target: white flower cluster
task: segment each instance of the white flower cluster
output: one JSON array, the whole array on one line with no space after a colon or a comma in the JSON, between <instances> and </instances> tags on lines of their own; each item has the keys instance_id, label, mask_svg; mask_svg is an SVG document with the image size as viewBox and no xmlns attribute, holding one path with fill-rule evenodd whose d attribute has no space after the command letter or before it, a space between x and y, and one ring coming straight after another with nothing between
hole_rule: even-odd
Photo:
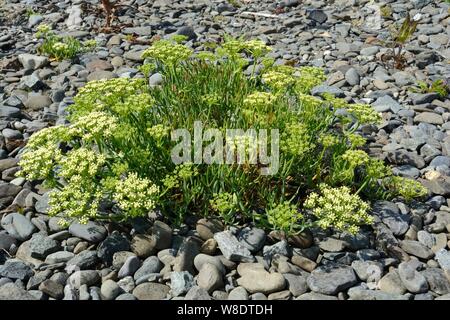
<instances>
[{"instance_id":1,"label":"white flower cluster","mask_svg":"<svg viewBox=\"0 0 450 320\"><path fill-rule=\"evenodd\" d=\"M98 111L88 114L90 115L79 117L72 127L77 130L76 133L81 134L81 138L85 141L90 141L96 138L108 138L112 136L117 128L118 124L116 118L104 112Z\"/></svg>"},{"instance_id":2,"label":"white flower cluster","mask_svg":"<svg viewBox=\"0 0 450 320\"><path fill-rule=\"evenodd\" d=\"M313 215L317 217L319 227L326 229L330 227L333 227L341 231L346 231L354 234L358 232L360 225L373 223L373 217L367 213L370 207L368 203L362 201L358 195L352 194L349 188L344 186L336 188L330 187L324 184L319 185L320 190L320 194L316 193L311 193L306 200L304 204L305 208L311 209Z\"/></svg>"},{"instance_id":3,"label":"white flower cluster","mask_svg":"<svg viewBox=\"0 0 450 320\"><path fill-rule=\"evenodd\" d=\"M115 187L115 191L113 195L113 200L117 202L118 206L124 211L127 216L131 217L135 217L140 215L155 208L157 196L159 192L159 187L152 183L149 179L143 178L139 178L136 173L130 173L126 178L118 182Z\"/></svg>"},{"instance_id":4,"label":"white flower cluster","mask_svg":"<svg viewBox=\"0 0 450 320\"><path fill-rule=\"evenodd\" d=\"M61 151L57 147L53 146L44 146L33 150L32 152L26 152L21 156L20 165L22 169L19 174L23 176L29 180L41 179L45 179L52 176L53 171L55 164L61 160L62 156Z\"/></svg>"},{"instance_id":5,"label":"white flower cluster","mask_svg":"<svg viewBox=\"0 0 450 320\"><path fill-rule=\"evenodd\" d=\"M73 175L68 181L68 185L61 190L55 190L50 193L49 205L50 207L48 214L51 216L55 216L64 213L65 217L70 219L73 218L77 219L81 223L87 223L90 218L94 219L97 216L99 204L102 198L101 192L97 190L95 185L86 177L79 175Z\"/></svg>"},{"instance_id":6,"label":"white flower cluster","mask_svg":"<svg viewBox=\"0 0 450 320\"><path fill-rule=\"evenodd\" d=\"M97 153L93 151L82 147L82 148L71 150L60 162L61 168L59 174L63 177L67 179L73 176L79 175L84 176L91 177L95 176L104 165L106 161L105 156Z\"/></svg>"}]
</instances>

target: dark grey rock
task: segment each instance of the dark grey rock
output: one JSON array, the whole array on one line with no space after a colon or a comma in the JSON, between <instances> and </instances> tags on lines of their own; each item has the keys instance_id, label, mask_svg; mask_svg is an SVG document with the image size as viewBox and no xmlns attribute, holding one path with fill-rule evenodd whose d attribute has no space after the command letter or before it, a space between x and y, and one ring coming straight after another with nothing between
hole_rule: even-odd
<instances>
[{"instance_id":1,"label":"dark grey rock","mask_svg":"<svg viewBox=\"0 0 450 320\"><path fill-rule=\"evenodd\" d=\"M248 227L241 230L240 230L237 236L238 241L249 250L254 253L254 252L258 252L264 245L266 238L266 234L264 230L257 228L248 228Z\"/></svg>"},{"instance_id":2,"label":"dark grey rock","mask_svg":"<svg viewBox=\"0 0 450 320\"><path fill-rule=\"evenodd\" d=\"M336 87L324 85L320 85L315 87L311 90L311 94L315 96L320 96L324 94L325 93L327 93L340 98L345 97L344 91Z\"/></svg>"},{"instance_id":3,"label":"dark grey rock","mask_svg":"<svg viewBox=\"0 0 450 320\"><path fill-rule=\"evenodd\" d=\"M19 280L25 281L29 279L30 277L34 275L32 268L23 262L19 260L16 260L12 259L7 261L6 262L3 266L0 266L0 276L9 278L14 280L18 279Z\"/></svg>"},{"instance_id":4,"label":"dark grey rock","mask_svg":"<svg viewBox=\"0 0 450 320\"><path fill-rule=\"evenodd\" d=\"M163 266L160 260L155 256L151 256L146 259L143 263L141 267L134 273L134 279L136 280L144 276L155 273L159 273L159 272L163 267Z\"/></svg>"},{"instance_id":5,"label":"dark grey rock","mask_svg":"<svg viewBox=\"0 0 450 320\"><path fill-rule=\"evenodd\" d=\"M417 257L424 259L429 259L433 257L434 253L428 248L419 242L418 241L410 240L403 240L401 243L401 248L406 252Z\"/></svg>"},{"instance_id":6,"label":"dark grey rock","mask_svg":"<svg viewBox=\"0 0 450 320\"><path fill-rule=\"evenodd\" d=\"M445 274L445 273L442 269L438 268L428 268L420 272L425 278L428 284L430 290L437 294L442 295L450 293L450 283Z\"/></svg>"},{"instance_id":7,"label":"dark grey rock","mask_svg":"<svg viewBox=\"0 0 450 320\"><path fill-rule=\"evenodd\" d=\"M413 293L425 293L428 289L428 285L427 281L424 276L417 271L410 263L404 262L398 266L398 272L401 280L403 284L407 289L409 291Z\"/></svg>"},{"instance_id":8,"label":"dark grey rock","mask_svg":"<svg viewBox=\"0 0 450 320\"><path fill-rule=\"evenodd\" d=\"M12 236L20 241L24 241L30 238L33 233L37 230L35 226L31 223L31 221L24 216L18 213L13 213L3 216L1 222L1 226Z\"/></svg>"},{"instance_id":9,"label":"dark grey rock","mask_svg":"<svg viewBox=\"0 0 450 320\"><path fill-rule=\"evenodd\" d=\"M48 279L43 282L39 285L39 290L43 292L49 296L55 299L62 299L64 296L64 286L52 280Z\"/></svg>"},{"instance_id":10,"label":"dark grey rock","mask_svg":"<svg viewBox=\"0 0 450 320\"><path fill-rule=\"evenodd\" d=\"M112 263L114 253L121 251L130 251L130 244L128 240L118 232L115 232L110 235L98 246L97 251L97 256L108 265L111 265Z\"/></svg>"},{"instance_id":11,"label":"dark grey rock","mask_svg":"<svg viewBox=\"0 0 450 320\"><path fill-rule=\"evenodd\" d=\"M118 278L123 278L127 276L132 276L141 266L141 262L137 256L130 256L125 262L118 272Z\"/></svg>"},{"instance_id":12,"label":"dark grey rock","mask_svg":"<svg viewBox=\"0 0 450 320\"><path fill-rule=\"evenodd\" d=\"M384 224L397 236L405 234L409 227L409 223L411 219L410 215L401 214L396 204L388 201L377 201L373 206L372 212L375 216L379 217Z\"/></svg>"},{"instance_id":13,"label":"dark grey rock","mask_svg":"<svg viewBox=\"0 0 450 320\"><path fill-rule=\"evenodd\" d=\"M327 14L322 10L317 9L313 9L308 12L308 19L309 19L316 22L320 24L322 24L326 22L328 18Z\"/></svg>"},{"instance_id":14,"label":"dark grey rock","mask_svg":"<svg viewBox=\"0 0 450 320\"><path fill-rule=\"evenodd\" d=\"M41 233L37 233L32 236L29 242L29 246L31 254L31 257L42 260L46 258L48 255L53 253L61 249L61 246L58 241L52 239Z\"/></svg>"},{"instance_id":15,"label":"dark grey rock","mask_svg":"<svg viewBox=\"0 0 450 320\"><path fill-rule=\"evenodd\" d=\"M89 221L87 224L81 224L77 222L72 223L69 228L69 232L74 236L90 242L96 243L102 241L106 237L107 233L106 229L102 225L98 223Z\"/></svg>"},{"instance_id":16,"label":"dark grey rock","mask_svg":"<svg viewBox=\"0 0 450 320\"><path fill-rule=\"evenodd\" d=\"M299 275L287 274L283 274L284 278L286 279L287 287L292 294L292 295L296 297L301 295L308 291L308 286L306 281L306 277Z\"/></svg>"},{"instance_id":17,"label":"dark grey rock","mask_svg":"<svg viewBox=\"0 0 450 320\"><path fill-rule=\"evenodd\" d=\"M312 272L310 277L308 277L307 281L308 285L312 291L320 293L329 295L333 295L346 289L352 286L357 283L357 279L355 274L352 268L348 266L342 266L330 264L331 265L323 266L319 267Z\"/></svg>"},{"instance_id":18,"label":"dark grey rock","mask_svg":"<svg viewBox=\"0 0 450 320\"><path fill-rule=\"evenodd\" d=\"M100 260L99 259L97 255L97 252L93 250L86 250L81 252L68 261L66 266L66 270L70 272L77 269L82 270L94 269Z\"/></svg>"},{"instance_id":19,"label":"dark grey rock","mask_svg":"<svg viewBox=\"0 0 450 320\"><path fill-rule=\"evenodd\" d=\"M180 28L179 28L176 33L178 35L182 35L187 37L187 40L193 40L197 39L197 34L196 34L194 29L190 26L184 26Z\"/></svg>"}]
</instances>

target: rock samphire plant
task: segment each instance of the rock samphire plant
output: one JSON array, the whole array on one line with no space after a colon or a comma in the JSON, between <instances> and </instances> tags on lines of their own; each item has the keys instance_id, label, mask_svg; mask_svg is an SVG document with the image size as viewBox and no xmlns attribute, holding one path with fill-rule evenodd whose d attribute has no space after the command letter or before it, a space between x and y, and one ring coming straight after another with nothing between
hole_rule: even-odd
<instances>
[{"instance_id":1,"label":"rock samphire plant","mask_svg":"<svg viewBox=\"0 0 450 320\"><path fill-rule=\"evenodd\" d=\"M91 50L96 44L95 40L88 40L83 43L71 36L63 37L57 35L51 30L50 26L45 24L40 24L37 29L36 37L42 41L38 48L38 53L44 54L48 56L52 59L58 60L71 59L75 58L80 53Z\"/></svg>"},{"instance_id":2,"label":"rock samphire plant","mask_svg":"<svg viewBox=\"0 0 450 320\"><path fill-rule=\"evenodd\" d=\"M325 79L323 71L314 67L294 67L274 64L266 55L271 49L259 40L248 41L229 39L213 51L195 53L179 41L162 40L155 43L142 54L146 60L143 69L159 78L158 84L149 85L147 80L122 78L90 82L80 90L69 108L69 125L60 125L41 130L30 138L21 158L21 175L31 180L43 180L50 191L50 214L83 221L94 219L123 221L148 214L152 210L158 209L174 223L181 223L187 214L220 218L228 224L251 221L265 228L279 230L287 234L294 234L311 225L356 233L360 225L372 223L368 199L386 193L407 198L424 195L427 191L415 181L393 176L382 161L371 157L363 150L366 140L359 132L360 126L380 122L380 116L367 104L352 104L328 94L313 96L310 91ZM223 163L225 148L251 150L261 148L261 139L248 134L248 130L278 132L279 141L268 143L267 156L278 160L278 167L269 174L261 174L268 167L249 157L230 163ZM217 138L230 129L243 129L243 133L223 141ZM197 160L208 153L213 160L209 164ZM186 161L176 164L173 160L174 151ZM203 132L195 132L197 123L202 123ZM176 129L186 129L179 136ZM182 141L188 142L179 150Z\"/></svg>"}]
</instances>

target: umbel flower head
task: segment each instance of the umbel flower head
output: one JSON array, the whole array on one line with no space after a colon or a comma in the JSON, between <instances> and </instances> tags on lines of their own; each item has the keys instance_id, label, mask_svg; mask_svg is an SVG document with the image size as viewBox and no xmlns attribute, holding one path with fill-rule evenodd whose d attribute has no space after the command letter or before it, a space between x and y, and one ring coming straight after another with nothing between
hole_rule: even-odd
<instances>
[{"instance_id":1,"label":"umbel flower head","mask_svg":"<svg viewBox=\"0 0 450 320\"><path fill-rule=\"evenodd\" d=\"M151 58L165 65L169 66L178 64L178 63L186 60L192 56L193 52L191 49L185 46L171 41L165 40L161 40L156 42L149 48L144 51L142 55L143 58Z\"/></svg>"},{"instance_id":2,"label":"umbel flower head","mask_svg":"<svg viewBox=\"0 0 450 320\"><path fill-rule=\"evenodd\" d=\"M113 199L117 204L125 213L129 217L135 217L140 216L144 213L154 209L156 205L156 201L159 191L159 187L154 184L148 179L138 177L137 173L130 173L125 179L121 180L116 183L113 195Z\"/></svg>"},{"instance_id":3,"label":"umbel flower head","mask_svg":"<svg viewBox=\"0 0 450 320\"><path fill-rule=\"evenodd\" d=\"M361 150L347 150L342 156L342 158L348 162L352 167L356 167L369 162L370 159L368 155L365 151Z\"/></svg>"},{"instance_id":4,"label":"umbel flower head","mask_svg":"<svg viewBox=\"0 0 450 320\"><path fill-rule=\"evenodd\" d=\"M264 109L265 106L273 104L276 99L276 96L271 93L265 92L254 92L246 97L243 102L245 107L253 109Z\"/></svg>"},{"instance_id":5,"label":"umbel flower head","mask_svg":"<svg viewBox=\"0 0 450 320\"><path fill-rule=\"evenodd\" d=\"M317 222L318 226L324 229L332 227L340 231L346 231L353 234L358 233L360 225L369 224L373 224L373 217L367 213L370 207L368 203L362 201L358 195L352 194L349 188L344 186L336 188L330 187L322 183L319 187L320 193L313 192L309 195L304 204L304 207L311 210L312 214L318 218Z\"/></svg>"},{"instance_id":6,"label":"umbel flower head","mask_svg":"<svg viewBox=\"0 0 450 320\"><path fill-rule=\"evenodd\" d=\"M281 72L275 71L270 71L264 74L263 74L262 78L263 82L271 88L275 90L285 90L289 86L295 82L295 79L291 76Z\"/></svg>"},{"instance_id":7,"label":"umbel flower head","mask_svg":"<svg viewBox=\"0 0 450 320\"><path fill-rule=\"evenodd\" d=\"M275 206L267 211L266 213L268 221L272 226L276 230L284 231L286 233L292 233L303 216L299 211L297 207L288 201L280 203Z\"/></svg>"}]
</instances>

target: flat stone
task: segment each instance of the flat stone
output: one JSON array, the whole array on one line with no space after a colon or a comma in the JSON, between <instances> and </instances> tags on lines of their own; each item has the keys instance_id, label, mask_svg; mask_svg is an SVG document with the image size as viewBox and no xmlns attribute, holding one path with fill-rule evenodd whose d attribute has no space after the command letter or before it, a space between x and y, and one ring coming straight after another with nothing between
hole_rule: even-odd
<instances>
[{"instance_id":1,"label":"flat stone","mask_svg":"<svg viewBox=\"0 0 450 320\"><path fill-rule=\"evenodd\" d=\"M5 277L16 280L16 279L24 281L28 280L34 273L30 266L19 260L16 260L13 259L6 261L4 265L0 266L0 276Z\"/></svg>"},{"instance_id":2,"label":"flat stone","mask_svg":"<svg viewBox=\"0 0 450 320\"><path fill-rule=\"evenodd\" d=\"M81 270L94 269L100 260L97 255L97 252L93 250L86 250L81 252L72 258L68 261L67 260L66 268L68 271L77 269Z\"/></svg>"},{"instance_id":3,"label":"flat stone","mask_svg":"<svg viewBox=\"0 0 450 320\"><path fill-rule=\"evenodd\" d=\"M142 27L131 27L125 28L121 31L125 34L135 34L139 36L150 36L152 33L151 27L149 26L144 26Z\"/></svg>"},{"instance_id":4,"label":"flat stone","mask_svg":"<svg viewBox=\"0 0 450 320\"><path fill-rule=\"evenodd\" d=\"M380 279L383 273L383 267L380 262L368 261L363 261L355 260L357 261L353 261L351 265L360 280L367 282L378 282Z\"/></svg>"},{"instance_id":5,"label":"flat stone","mask_svg":"<svg viewBox=\"0 0 450 320\"><path fill-rule=\"evenodd\" d=\"M338 298L334 296L330 295L327 295L315 292L308 292L296 298L296 300L304 300L308 301L313 300L338 300Z\"/></svg>"},{"instance_id":6,"label":"flat stone","mask_svg":"<svg viewBox=\"0 0 450 320\"><path fill-rule=\"evenodd\" d=\"M223 254L228 260L236 262L253 262L255 259L249 250L244 246L232 235L230 231L224 231L215 234L214 238L217 242L219 248Z\"/></svg>"},{"instance_id":7,"label":"flat stone","mask_svg":"<svg viewBox=\"0 0 450 320\"><path fill-rule=\"evenodd\" d=\"M47 58L43 56L39 56L31 54L23 53L25 54L20 54L18 55L18 59L25 69L30 70L34 70L39 69L47 64L48 60Z\"/></svg>"},{"instance_id":8,"label":"flat stone","mask_svg":"<svg viewBox=\"0 0 450 320\"><path fill-rule=\"evenodd\" d=\"M106 80L115 78L119 77L114 73L110 71L102 70L96 70L98 71L94 71L87 76L87 80L90 81L102 80L106 79Z\"/></svg>"},{"instance_id":9,"label":"flat stone","mask_svg":"<svg viewBox=\"0 0 450 320\"><path fill-rule=\"evenodd\" d=\"M239 286L230 291L229 295L228 296L228 300L239 300L244 301L249 300L249 296L247 290L246 292L245 288Z\"/></svg>"},{"instance_id":10,"label":"flat stone","mask_svg":"<svg viewBox=\"0 0 450 320\"><path fill-rule=\"evenodd\" d=\"M442 295L450 293L450 283L446 276L444 271L442 269L438 268L428 268L422 271L421 272L421 273L425 278L428 284L430 290L436 293L437 294Z\"/></svg>"},{"instance_id":11,"label":"flat stone","mask_svg":"<svg viewBox=\"0 0 450 320\"><path fill-rule=\"evenodd\" d=\"M185 297L185 300L211 300L211 298L207 291L204 289L197 286L193 286L187 293Z\"/></svg>"},{"instance_id":12,"label":"flat stone","mask_svg":"<svg viewBox=\"0 0 450 320\"><path fill-rule=\"evenodd\" d=\"M352 288L348 290L349 300L409 300L409 297L407 296L397 294L374 290L370 290L358 288Z\"/></svg>"},{"instance_id":13,"label":"flat stone","mask_svg":"<svg viewBox=\"0 0 450 320\"><path fill-rule=\"evenodd\" d=\"M197 285L201 288L205 289L208 293L212 293L213 291L222 287L223 285L222 272L213 264L208 263L204 263L201 268L197 277Z\"/></svg>"},{"instance_id":14,"label":"flat stone","mask_svg":"<svg viewBox=\"0 0 450 320\"><path fill-rule=\"evenodd\" d=\"M345 96L344 91L336 87L324 85L320 85L315 87L311 90L311 94L315 96L320 96L326 93L333 95L333 96L341 98Z\"/></svg>"},{"instance_id":15,"label":"flat stone","mask_svg":"<svg viewBox=\"0 0 450 320\"><path fill-rule=\"evenodd\" d=\"M25 107L31 110L36 111L43 110L48 107L52 104L52 101L49 96L38 94L34 95L30 95L26 101L24 103Z\"/></svg>"},{"instance_id":16,"label":"flat stone","mask_svg":"<svg viewBox=\"0 0 450 320\"><path fill-rule=\"evenodd\" d=\"M372 102L372 107L378 112L386 112L390 110L391 111L395 113L396 113L401 109L401 105L394 99L390 96L389 95L385 95L381 97L379 97L373 104Z\"/></svg>"},{"instance_id":17,"label":"flat stone","mask_svg":"<svg viewBox=\"0 0 450 320\"><path fill-rule=\"evenodd\" d=\"M163 266L159 259L155 256L151 256L146 259L143 263L141 267L136 271L134 275L134 279L136 280L144 276L155 273L159 273L163 267Z\"/></svg>"},{"instance_id":18,"label":"flat stone","mask_svg":"<svg viewBox=\"0 0 450 320\"><path fill-rule=\"evenodd\" d=\"M128 258L120 269L118 273L118 278L120 279L129 276L133 276L136 271L141 267L141 262L138 257L137 257L133 255L133 256L128 257Z\"/></svg>"},{"instance_id":19,"label":"flat stone","mask_svg":"<svg viewBox=\"0 0 450 320\"><path fill-rule=\"evenodd\" d=\"M354 285L357 281L356 275L351 267L347 266L342 266L330 264L331 265L322 266L315 269L307 280L308 285L312 291L324 294L333 295L346 289Z\"/></svg>"},{"instance_id":20,"label":"flat stone","mask_svg":"<svg viewBox=\"0 0 450 320\"><path fill-rule=\"evenodd\" d=\"M327 237L327 238L319 242L319 248L323 250L323 251L332 252L339 252L344 250L346 246L346 242L342 240L329 237Z\"/></svg>"},{"instance_id":21,"label":"flat stone","mask_svg":"<svg viewBox=\"0 0 450 320\"><path fill-rule=\"evenodd\" d=\"M69 228L69 232L74 236L93 243L97 243L101 241L106 237L107 233L106 229L101 224L94 222L90 221L86 224L82 224L75 222L71 224Z\"/></svg>"},{"instance_id":22,"label":"flat stone","mask_svg":"<svg viewBox=\"0 0 450 320\"><path fill-rule=\"evenodd\" d=\"M380 290L388 293L401 295L405 293L406 289L399 275L397 270L393 270L385 275L386 276L382 277L378 283L378 286Z\"/></svg>"},{"instance_id":23,"label":"flat stone","mask_svg":"<svg viewBox=\"0 0 450 320\"><path fill-rule=\"evenodd\" d=\"M427 281L424 276L417 271L407 262L402 262L398 267L398 272L401 280L403 284L409 292L414 293L425 293L428 289L428 285Z\"/></svg>"},{"instance_id":24,"label":"flat stone","mask_svg":"<svg viewBox=\"0 0 450 320\"><path fill-rule=\"evenodd\" d=\"M71 260L75 255L74 253L67 251L60 251L47 255L47 257L45 258L45 262L49 264L54 264L62 262L67 262Z\"/></svg>"},{"instance_id":25,"label":"flat stone","mask_svg":"<svg viewBox=\"0 0 450 320\"><path fill-rule=\"evenodd\" d=\"M139 300L160 300L166 298L166 297L170 290L170 287L167 286L163 284L155 283L145 283L138 285L133 291L133 295Z\"/></svg>"},{"instance_id":26,"label":"flat stone","mask_svg":"<svg viewBox=\"0 0 450 320\"><path fill-rule=\"evenodd\" d=\"M399 209L397 205L391 202L387 201L377 201L373 206L372 211L374 215L378 216L385 225L392 231L394 235L403 235L408 230L411 217L408 215L401 214Z\"/></svg>"},{"instance_id":27,"label":"flat stone","mask_svg":"<svg viewBox=\"0 0 450 320\"><path fill-rule=\"evenodd\" d=\"M137 51L129 51L125 52L124 56L123 57L128 60L136 62L141 62L145 59L142 58L143 51L145 50L141 50Z\"/></svg>"},{"instance_id":28,"label":"flat stone","mask_svg":"<svg viewBox=\"0 0 450 320\"><path fill-rule=\"evenodd\" d=\"M429 112L422 112L415 116L414 121L418 123L422 123L423 122L427 123L440 125L443 124L443 120L441 115L435 113Z\"/></svg>"},{"instance_id":29,"label":"flat stone","mask_svg":"<svg viewBox=\"0 0 450 320\"><path fill-rule=\"evenodd\" d=\"M301 295L308 291L308 286L306 281L306 277L299 275L287 274L283 274L284 278L285 278L287 283L287 287L292 295L296 297Z\"/></svg>"},{"instance_id":30,"label":"flat stone","mask_svg":"<svg viewBox=\"0 0 450 320\"><path fill-rule=\"evenodd\" d=\"M403 240L401 243L401 248L406 252L419 258L425 259L429 259L433 257L434 253L428 248L419 242L418 241L410 240Z\"/></svg>"},{"instance_id":31,"label":"flat stone","mask_svg":"<svg viewBox=\"0 0 450 320\"><path fill-rule=\"evenodd\" d=\"M18 240L24 241L30 238L32 234L36 231L36 227L31 223L31 221L24 216L18 213L13 213L3 216L1 222L1 226L12 236Z\"/></svg>"},{"instance_id":32,"label":"flat stone","mask_svg":"<svg viewBox=\"0 0 450 320\"><path fill-rule=\"evenodd\" d=\"M7 283L2 286L0 286L0 300L37 300L33 295L29 293L25 290L13 283Z\"/></svg>"},{"instance_id":33,"label":"flat stone","mask_svg":"<svg viewBox=\"0 0 450 320\"><path fill-rule=\"evenodd\" d=\"M91 286L96 284L100 282L101 278L99 274L96 270L81 270L79 271L75 271L68 279L68 283L72 288L79 289L83 285Z\"/></svg>"},{"instance_id":34,"label":"flat stone","mask_svg":"<svg viewBox=\"0 0 450 320\"><path fill-rule=\"evenodd\" d=\"M305 270L309 272L311 272L317 267L317 263L310 259L302 256L297 255L293 255L291 259L292 263Z\"/></svg>"},{"instance_id":35,"label":"flat stone","mask_svg":"<svg viewBox=\"0 0 450 320\"><path fill-rule=\"evenodd\" d=\"M282 274L278 273L270 273L265 270L263 265L256 263L242 263L238 265L237 272L241 276L237 281L238 285L244 287L249 293L253 293L260 292L266 294L283 290L286 285L285 279Z\"/></svg>"},{"instance_id":36,"label":"flat stone","mask_svg":"<svg viewBox=\"0 0 450 320\"><path fill-rule=\"evenodd\" d=\"M62 248L58 241L52 239L41 233L37 233L32 236L29 242L30 252L31 250L31 257L38 259L44 259L50 254L56 252Z\"/></svg>"}]
</instances>

